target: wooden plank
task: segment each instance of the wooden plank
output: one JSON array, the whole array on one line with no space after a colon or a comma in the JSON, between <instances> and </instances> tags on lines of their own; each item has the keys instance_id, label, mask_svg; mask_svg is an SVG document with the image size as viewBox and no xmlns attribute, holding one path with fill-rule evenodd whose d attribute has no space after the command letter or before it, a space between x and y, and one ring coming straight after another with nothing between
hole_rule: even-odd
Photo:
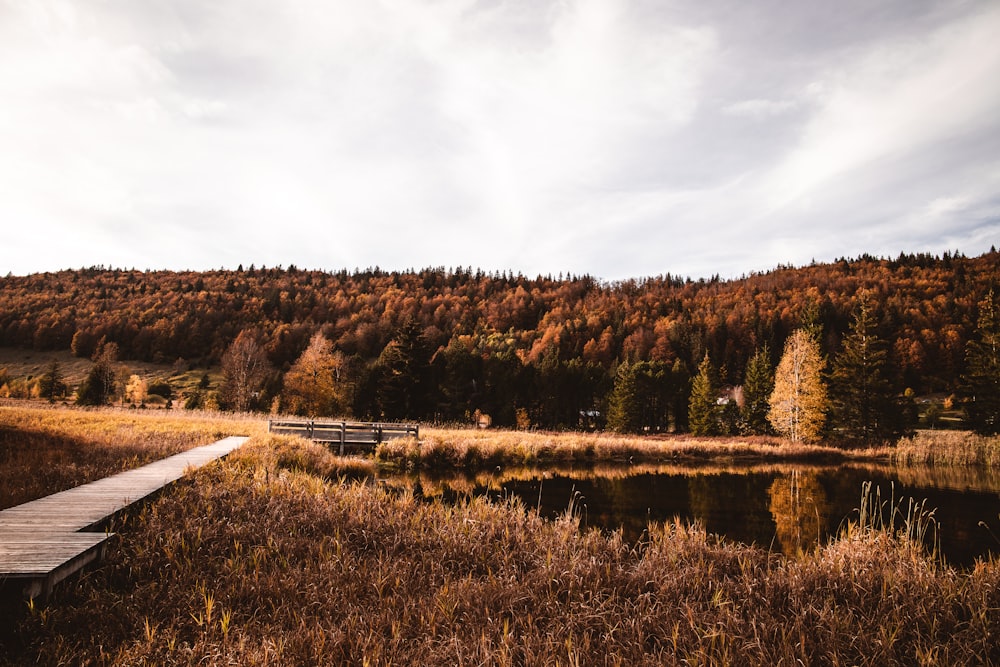
<instances>
[{"instance_id":1,"label":"wooden plank","mask_svg":"<svg viewBox=\"0 0 1000 667\"><path fill-rule=\"evenodd\" d=\"M0 511L0 581L11 580L23 582L23 593L30 598L50 593L53 586L91 562L100 559L110 534L81 532L104 522L126 508L158 491L190 471L232 452L246 441L246 437L230 437L209 445L195 448L142 467Z\"/></svg>"}]
</instances>

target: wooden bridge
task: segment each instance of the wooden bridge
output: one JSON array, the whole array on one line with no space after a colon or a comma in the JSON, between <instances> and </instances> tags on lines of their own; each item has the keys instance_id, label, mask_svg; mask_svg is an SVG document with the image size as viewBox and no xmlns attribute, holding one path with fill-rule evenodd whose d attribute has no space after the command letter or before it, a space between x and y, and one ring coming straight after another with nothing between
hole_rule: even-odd
<instances>
[{"instance_id":1,"label":"wooden bridge","mask_svg":"<svg viewBox=\"0 0 1000 667\"><path fill-rule=\"evenodd\" d=\"M284 435L295 435L318 442L338 446L341 456L348 449L367 451L372 450L380 443L394 438L407 437L419 438L419 429L418 425L379 423L359 423L305 420L268 420L268 432Z\"/></svg>"},{"instance_id":2,"label":"wooden bridge","mask_svg":"<svg viewBox=\"0 0 1000 667\"><path fill-rule=\"evenodd\" d=\"M0 585L20 585L26 597L48 596L56 584L90 563L101 558L112 533L87 531L100 530L114 515L149 496L182 477L187 470L199 467L230 453L247 441L246 437L229 437L212 444L192 449L144 466L14 507L0 511Z\"/></svg>"}]
</instances>

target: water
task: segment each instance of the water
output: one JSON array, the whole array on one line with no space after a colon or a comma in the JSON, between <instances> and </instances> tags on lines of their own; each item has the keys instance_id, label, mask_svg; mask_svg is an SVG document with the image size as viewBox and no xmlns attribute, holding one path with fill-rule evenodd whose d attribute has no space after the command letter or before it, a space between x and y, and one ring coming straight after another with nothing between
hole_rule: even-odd
<instances>
[{"instance_id":1,"label":"water","mask_svg":"<svg viewBox=\"0 0 1000 667\"><path fill-rule=\"evenodd\" d=\"M538 469L501 470L475 476L414 476L393 481L417 488L421 494L453 501L469 494L484 495L497 499L516 497L528 508L537 508L546 518L564 514L573 498L583 526L610 530L621 529L626 540L640 541L649 522L681 521L701 523L709 533L785 553L807 550L837 534L849 520L857 520L865 481L879 487L887 515L893 506L905 513L911 499L933 513L941 551L948 563L968 568L976 559L1000 553L1000 474L990 471L878 466L811 467L801 466L734 467L723 466L688 469L672 466L642 466L626 468Z\"/></svg>"}]
</instances>

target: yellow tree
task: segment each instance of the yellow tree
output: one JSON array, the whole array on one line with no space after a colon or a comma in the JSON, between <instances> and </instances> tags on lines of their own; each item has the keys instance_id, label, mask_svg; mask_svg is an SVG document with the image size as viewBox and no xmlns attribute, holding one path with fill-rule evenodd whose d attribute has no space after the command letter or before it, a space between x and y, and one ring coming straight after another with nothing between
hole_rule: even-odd
<instances>
[{"instance_id":1,"label":"yellow tree","mask_svg":"<svg viewBox=\"0 0 1000 667\"><path fill-rule=\"evenodd\" d=\"M146 380L137 374L131 374L128 380L125 389L125 400L134 405L138 404L143 405L148 396L148 384Z\"/></svg>"},{"instance_id":2,"label":"yellow tree","mask_svg":"<svg viewBox=\"0 0 1000 667\"><path fill-rule=\"evenodd\" d=\"M346 389L345 364L342 353L333 351L331 342L320 333L315 333L312 338L308 347L296 361L285 375L282 401L284 409L292 413L313 417L341 414L345 413L347 393Z\"/></svg>"},{"instance_id":3,"label":"yellow tree","mask_svg":"<svg viewBox=\"0 0 1000 667\"><path fill-rule=\"evenodd\" d=\"M817 440L823 428L827 406L827 393L822 378L824 363L818 343L812 334L803 329L797 329L786 342L783 354L775 374L774 390L771 395L768 419L777 432L789 438L793 442Z\"/></svg>"}]
</instances>

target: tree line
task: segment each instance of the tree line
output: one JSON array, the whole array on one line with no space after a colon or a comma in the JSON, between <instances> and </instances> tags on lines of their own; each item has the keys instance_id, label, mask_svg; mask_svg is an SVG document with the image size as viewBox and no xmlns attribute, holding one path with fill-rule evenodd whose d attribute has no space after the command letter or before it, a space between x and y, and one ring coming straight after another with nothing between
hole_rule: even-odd
<instances>
[{"instance_id":1,"label":"tree line","mask_svg":"<svg viewBox=\"0 0 1000 667\"><path fill-rule=\"evenodd\" d=\"M313 413L330 411L372 418L462 420L477 412L489 414L495 424L552 427L604 426L651 431L679 430L746 431L760 426L764 399L758 389L767 368L777 368L795 331L806 330L825 365L821 374L830 407L848 400L837 361L851 359L860 301L866 302L863 326L868 339L875 340L880 378L868 393L901 397L937 392L966 396L975 370L969 351L982 343L981 304L994 283L1000 257L995 250L978 257L902 255L895 259L863 257L795 269L786 267L732 281L683 279L670 275L605 284L589 276L535 277L458 268L386 273L378 269L331 272L255 267L205 272L159 272L96 268L0 279L0 345L71 350L77 356L99 358L111 342L120 358L228 368L251 349L259 362L250 383L226 382L214 397L223 407ZM323 386L332 377L328 398L317 401L305 388ZM714 392L715 409L699 412L693 405ZM970 416L982 404L968 399Z\"/></svg>"}]
</instances>

